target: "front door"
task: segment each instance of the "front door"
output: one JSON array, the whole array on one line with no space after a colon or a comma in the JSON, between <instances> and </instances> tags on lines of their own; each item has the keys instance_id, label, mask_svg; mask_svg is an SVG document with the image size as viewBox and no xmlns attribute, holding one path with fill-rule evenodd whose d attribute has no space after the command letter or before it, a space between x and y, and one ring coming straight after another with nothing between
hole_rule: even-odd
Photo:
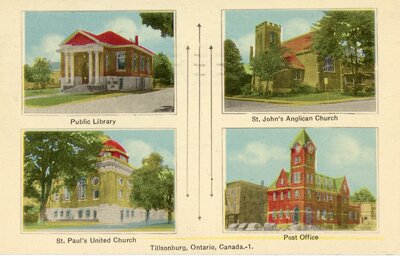
<instances>
[{"instance_id":1,"label":"front door","mask_svg":"<svg viewBox=\"0 0 400 257\"><path fill-rule=\"evenodd\" d=\"M80 73L82 78L82 84L88 84L89 82L89 77L88 79L89 74L88 67L88 62L85 60L84 60L81 65Z\"/></svg>"},{"instance_id":2,"label":"front door","mask_svg":"<svg viewBox=\"0 0 400 257\"><path fill-rule=\"evenodd\" d=\"M299 222L300 215L299 214L299 208L297 207L295 207L293 213L293 224L298 224Z\"/></svg>"}]
</instances>

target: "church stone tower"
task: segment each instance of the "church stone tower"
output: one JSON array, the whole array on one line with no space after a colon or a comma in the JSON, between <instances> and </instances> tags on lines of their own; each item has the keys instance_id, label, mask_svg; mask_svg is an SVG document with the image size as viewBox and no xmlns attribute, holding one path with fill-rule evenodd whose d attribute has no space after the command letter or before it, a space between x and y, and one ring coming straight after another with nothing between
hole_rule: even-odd
<instances>
[{"instance_id":1,"label":"church stone tower","mask_svg":"<svg viewBox=\"0 0 400 257\"><path fill-rule=\"evenodd\" d=\"M270 46L275 44L280 45L281 43L281 26L270 22L266 21L256 26L255 41L255 53L256 57L258 54L263 53L267 52L270 47Z\"/></svg>"}]
</instances>

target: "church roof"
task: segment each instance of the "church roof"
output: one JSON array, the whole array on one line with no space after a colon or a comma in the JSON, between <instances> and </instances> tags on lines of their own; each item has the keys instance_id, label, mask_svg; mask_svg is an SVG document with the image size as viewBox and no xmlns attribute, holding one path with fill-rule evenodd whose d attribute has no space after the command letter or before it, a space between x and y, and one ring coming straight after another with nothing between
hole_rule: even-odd
<instances>
[{"instance_id":1,"label":"church roof","mask_svg":"<svg viewBox=\"0 0 400 257\"><path fill-rule=\"evenodd\" d=\"M307 50L311 50L312 44L312 39L314 32L308 32L308 33L301 35L283 42L282 41L282 46L285 48L289 49L292 52L296 54Z\"/></svg>"},{"instance_id":2,"label":"church roof","mask_svg":"<svg viewBox=\"0 0 400 257\"><path fill-rule=\"evenodd\" d=\"M300 61L295 54L291 53L289 53L284 55L284 58L288 64L291 68L302 69L304 69L304 66Z\"/></svg>"},{"instance_id":3,"label":"church roof","mask_svg":"<svg viewBox=\"0 0 400 257\"><path fill-rule=\"evenodd\" d=\"M312 141L311 139L304 128L296 135L296 136L290 145L290 148L293 148L296 143L298 143L303 146L309 142L309 141L313 142Z\"/></svg>"}]
</instances>

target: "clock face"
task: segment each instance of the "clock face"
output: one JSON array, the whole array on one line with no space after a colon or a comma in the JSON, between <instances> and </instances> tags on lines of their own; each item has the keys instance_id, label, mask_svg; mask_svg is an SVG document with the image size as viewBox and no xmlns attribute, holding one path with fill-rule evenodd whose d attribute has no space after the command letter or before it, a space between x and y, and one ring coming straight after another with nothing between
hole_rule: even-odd
<instances>
[{"instance_id":1,"label":"clock face","mask_svg":"<svg viewBox=\"0 0 400 257\"><path fill-rule=\"evenodd\" d=\"M314 146L312 144L308 144L307 147L308 152L311 154L314 152Z\"/></svg>"},{"instance_id":2,"label":"clock face","mask_svg":"<svg viewBox=\"0 0 400 257\"><path fill-rule=\"evenodd\" d=\"M295 150L297 153L300 152L301 148L301 145L297 143L295 146Z\"/></svg>"}]
</instances>

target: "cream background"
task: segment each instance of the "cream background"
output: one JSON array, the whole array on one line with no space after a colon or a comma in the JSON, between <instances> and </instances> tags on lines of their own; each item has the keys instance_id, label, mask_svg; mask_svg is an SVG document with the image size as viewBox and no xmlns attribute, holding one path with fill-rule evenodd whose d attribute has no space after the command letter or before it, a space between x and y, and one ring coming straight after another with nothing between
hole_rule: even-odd
<instances>
[{"instance_id":1,"label":"cream background","mask_svg":"<svg viewBox=\"0 0 400 257\"><path fill-rule=\"evenodd\" d=\"M327 1L244 1L193 1L177 0L133 1L119 0L115 1L81 0L58 1L44 0L26 1L16 0L0 2L1 49L0 74L0 112L2 123L0 134L2 145L0 149L2 184L0 188L0 253L17 254L47 253L62 254L163 254L164 252L151 252L148 244L167 245L214 244L252 244L254 249L246 252L225 251L207 252L213 254L329 254L335 253L358 254L375 254L400 253L400 223L399 219L400 177L396 161L399 157L399 108L398 61L400 57L400 2L394 0L380 1L349 1L345 0ZM318 122L251 124L251 114L222 114L221 61L221 9L247 9L292 8L373 8L377 10L377 72L378 104L377 113L359 114L339 114L339 123ZM279 232L263 233L223 233L223 186L224 182L223 129L231 127L378 127L378 232L315 232L321 239L317 241L283 241L283 234ZM176 114L129 115L125 114L104 116L98 115L24 115L22 111L22 88L21 84L22 52L22 10L124 10L176 10ZM21 133L23 129L137 129L176 128L177 169L176 212L176 233L159 234L153 233L110 233L70 232L22 233L21 225L22 163ZM89 238L91 236L118 236L123 238L136 237L137 243L124 245L114 244L56 245L56 238L79 237ZM214 196L210 198L210 138L210 122L211 100L208 47L213 44L213 89L212 93L213 127L212 139L213 151ZM79 116L83 118L100 117L117 119L117 126L69 126L70 118ZM198 23L202 24L202 58L207 67L202 67L202 83L200 103L201 111L199 116L198 78L194 75L198 68L194 66L198 44ZM186 86L186 48L190 46L190 72L189 95ZM189 198L186 197L186 167L189 167ZM198 206L200 190L201 220L198 219ZM201 122L200 133L200 161L199 156L199 118ZM182 252L165 252L168 254L182 254ZM185 254L207 253L190 251ZM197 185L200 178L201 189ZM187 142L187 123L189 132Z\"/></svg>"}]
</instances>

